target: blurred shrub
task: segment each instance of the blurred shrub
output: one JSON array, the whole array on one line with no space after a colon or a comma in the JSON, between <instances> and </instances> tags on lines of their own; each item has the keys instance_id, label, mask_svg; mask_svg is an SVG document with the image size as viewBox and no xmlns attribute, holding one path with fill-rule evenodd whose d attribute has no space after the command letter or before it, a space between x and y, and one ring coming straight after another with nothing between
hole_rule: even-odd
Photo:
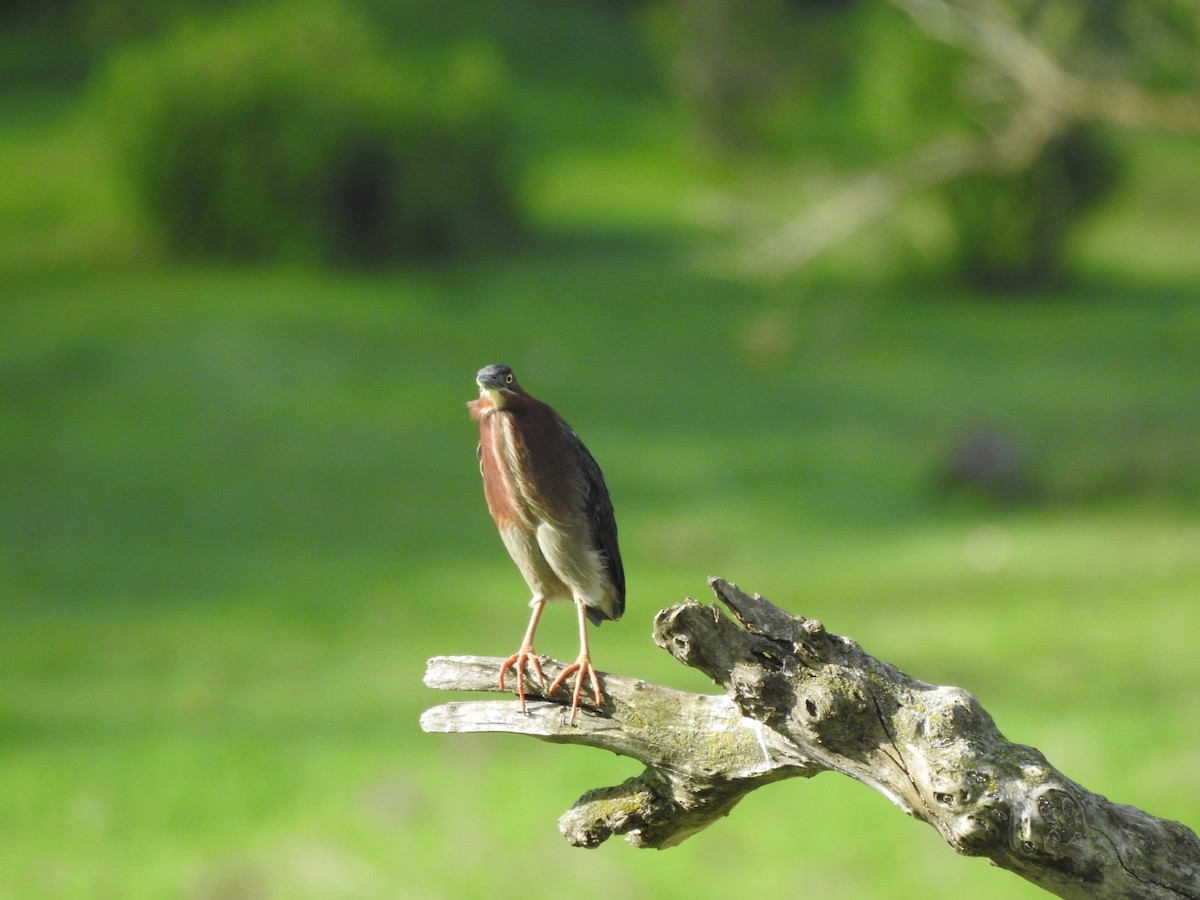
<instances>
[{"instance_id":1,"label":"blurred shrub","mask_svg":"<svg viewBox=\"0 0 1200 900\"><path fill-rule=\"evenodd\" d=\"M95 96L138 195L176 253L227 258L314 260L332 264L373 264L444 256L501 240L517 228L516 185L509 152L510 134L500 92L504 68L486 47L474 46L398 61L385 56L362 21L341 4L288 4L259 6L213 21L187 25L163 42L118 53L102 75Z\"/></svg>"},{"instance_id":2,"label":"blurred shrub","mask_svg":"<svg viewBox=\"0 0 1200 900\"><path fill-rule=\"evenodd\" d=\"M1119 169L1115 152L1095 131L1079 126L1046 147L1037 159L1025 169L1010 175L976 173L948 183L942 191L952 220L954 236L951 262L955 271L969 284L983 289L1025 287L1053 282L1060 274L1066 243L1072 228L1114 187Z\"/></svg>"}]
</instances>

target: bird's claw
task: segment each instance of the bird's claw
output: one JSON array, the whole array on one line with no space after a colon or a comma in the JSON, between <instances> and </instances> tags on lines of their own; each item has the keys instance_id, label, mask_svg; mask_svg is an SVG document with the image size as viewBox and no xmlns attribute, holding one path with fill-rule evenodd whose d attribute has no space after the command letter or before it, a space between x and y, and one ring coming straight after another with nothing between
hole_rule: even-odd
<instances>
[{"instance_id":1,"label":"bird's claw","mask_svg":"<svg viewBox=\"0 0 1200 900\"><path fill-rule=\"evenodd\" d=\"M525 668L528 664L536 676L539 684L544 688L546 684L546 679L540 664L540 660L532 646L525 645L502 663L499 673L499 687L501 691L505 691L505 680L506 672L510 667L516 672L517 692L521 711L525 712L526 706L524 681L525 679Z\"/></svg>"},{"instance_id":2,"label":"bird's claw","mask_svg":"<svg viewBox=\"0 0 1200 900\"><path fill-rule=\"evenodd\" d=\"M547 694L553 694L566 680L570 675L575 674L575 684L573 689L570 722L574 723L579 707L582 688L585 680L590 681L596 706L603 706L603 697L596 671L587 656L581 656L576 662L566 667L548 688Z\"/></svg>"}]
</instances>

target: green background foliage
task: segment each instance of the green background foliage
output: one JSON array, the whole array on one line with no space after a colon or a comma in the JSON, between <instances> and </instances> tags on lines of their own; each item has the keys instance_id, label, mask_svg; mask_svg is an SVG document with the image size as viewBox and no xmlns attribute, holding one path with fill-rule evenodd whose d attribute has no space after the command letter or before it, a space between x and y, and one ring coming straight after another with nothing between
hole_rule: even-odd
<instances>
[{"instance_id":1,"label":"green background foliage","mask_svg":"<svg viewBox=\"0 0 1200 900\"><path fill-rule=\"evenodd\" d=\"M35 20L0 41L0 583L0 898L720 897L776 893L831 897L1039 897L1017 877L953 853L867 788L832 775L756 791L725 820L669 852L637 852L617 841L589 853L564 846L553 821L581 792L637 773L629 760L507 736L430 736L417 729L419 711L449 698L420 685L425 659L440 653L509 654L525 626L527 592L485 513L466 406L478 367L503 360L577 428L604 468L616 504L630 587L626 617L592 633L598 667L700 692L714 687L651 645L651 616L720 574L847 635L919 678L972 690L1010 738L1037 746L1070 777L1114 800L1200 827L1199 632L1200 284L1200 160L1190 139L1111 137L1124 178L1064 248L1071 282L980 294L949 282L898 280L870 234L805 279L762 285L714 272L689 212L739 164L709 156L665 77L662 8L632 4L477 3L368 5L383 66L401 65L406 46L429 45L435 59L486 46L502 67L527 238L503 251L372 270L174 260L130 191L95 97L110 54L136 53ZM957 447L982 432L1016 446L1027 491L1008 499L945 479ZM562 659L575 652L573 616L556 606L544 616L539 650ZM863 121L833 123L830 134L866 131ZM149 25L130 41L169 39Z\"/></svg>"}]
</instances>

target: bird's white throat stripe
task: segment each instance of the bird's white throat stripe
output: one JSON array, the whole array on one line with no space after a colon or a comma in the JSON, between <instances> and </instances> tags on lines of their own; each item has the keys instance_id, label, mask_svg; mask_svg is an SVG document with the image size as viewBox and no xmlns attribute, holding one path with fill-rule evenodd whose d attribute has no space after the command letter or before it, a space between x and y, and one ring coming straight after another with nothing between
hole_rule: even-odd
<instances>
[{"instance_id":1,"label":"bird's white throat stripe","mask_svg":"<svg viewBox=\"0 0 1200 900\"><path fill-rule=\"evenodd\" d=\"M490 401L493 411L502 410L506 404L503 392L495 389L481 386L480 391L480 396L485 397Z\"/></svg>"}]
</instances>

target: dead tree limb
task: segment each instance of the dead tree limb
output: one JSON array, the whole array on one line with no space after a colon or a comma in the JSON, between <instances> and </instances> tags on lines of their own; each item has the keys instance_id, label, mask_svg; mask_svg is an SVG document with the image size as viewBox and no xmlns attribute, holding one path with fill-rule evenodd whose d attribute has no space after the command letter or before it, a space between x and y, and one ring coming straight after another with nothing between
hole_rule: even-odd
<instances>
[{"instance_id":1,"label":"dead tree limb","mask_svg":"<svg viewBox=\"0 0 1200 900\"><path fill-rule=\"evenodd\" d=\"M515 732L551 741L600 747L645 763L645 771L619 785L587 792L558 822L564 837L575 846L594 847L616 833L640 847L669 847L726 815L744 794L772 781L835 770L875 788L912 817L929 824L960 854L984 857L1056 895L1069 898L1200 898L1200 839L1188 828L1094 794L1059 773L1037 749L1007 742L983 707L964 689L925 684L868 655L852 640L826 632L819 621L792 615L715 577L709 584L737 622L717 607L690 600L661 611L655 618L654 640L681 662L703 671L726 690L723 696L692 694L609 673L602 676L607 697L602 708L582 708L575 725L568 724L565 706L556 699L530 702L524 715L512 700L452 702L426 711L420 721L427 732ZM439 657L429 661L425 684L437 689L496 691L500 658ZM545 672L551 681L563 665L546 659Z\"/></svg>"}]
</instances>

